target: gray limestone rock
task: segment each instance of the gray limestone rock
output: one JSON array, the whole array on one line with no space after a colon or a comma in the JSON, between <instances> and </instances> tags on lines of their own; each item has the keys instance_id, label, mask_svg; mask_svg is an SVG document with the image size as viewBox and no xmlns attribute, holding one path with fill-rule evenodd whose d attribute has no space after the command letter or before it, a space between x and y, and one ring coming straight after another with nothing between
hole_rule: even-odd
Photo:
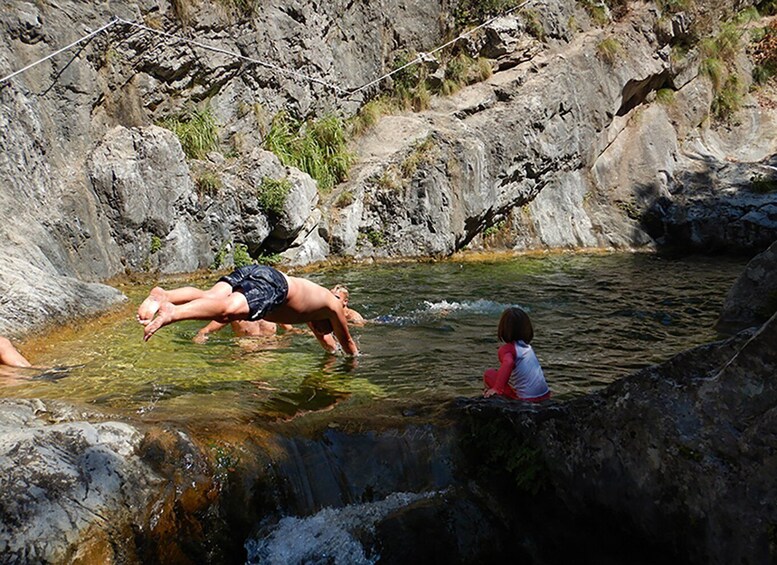
<instances>
[{"instance_id":1,"label":"gray limestone rock","mask_svg":"<svg viewBox=\"0 0 777 565\"><path fill-rule=\"evenodd\" d=\"M0 406L0 458L3 468L0 482L4 495L0 510L0 552L5 563L66 562L91 530L106 532L118 542L131 535L130 523L137 522L145 511L143 502L158 488L160 480L140 459L136 452L143 436L138 430L126 423L73 421L58 421L60 409L35 400L3 400Z\"/></svg>"}]
</instances>

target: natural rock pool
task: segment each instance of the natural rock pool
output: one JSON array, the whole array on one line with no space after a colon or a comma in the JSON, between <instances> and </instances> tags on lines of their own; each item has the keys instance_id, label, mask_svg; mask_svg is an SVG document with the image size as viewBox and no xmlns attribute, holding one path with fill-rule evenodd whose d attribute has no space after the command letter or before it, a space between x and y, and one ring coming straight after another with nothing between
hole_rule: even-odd
<instances>
[{"instance_id":1,"label":"natural rock pool","mask_svg":"<svg viewBox=\"0 0 777 565\"><path fill-rule=\"evenodd\" d=\"M96 409L157 421L172 420L190 422L214 420L238 423L289 416L330 408L339 403L344 408L407 398L443 399L480 394L482 369L496 364L496 326L503 308L514 303L528 310L535 326L534 345L556 399L562 400L585 394L641 367L659 362L682 350L718 338L713 326L727 290L745 266L744 259L713 257L670 258L649 254L612 253L481 257L430 263L378 264L328 268L305 276L328 287L342 282L351 289L351 306L371 321L352 330L363 354L356 359L327 356L310 335L285 335L270 339L235 338L228 328L201 345L191 342L201 322L186 322L164 328L149 343L142 343L142 329L134 320L134 310L150 288L147 284L123 287L131 302L121 311L23 344L34 365L57 367L45 373L19 370L3 377L0 396L53 398L94 405ZM218 276L164 280L161 284L209 286Z\"/></svg>"}]
</instances>

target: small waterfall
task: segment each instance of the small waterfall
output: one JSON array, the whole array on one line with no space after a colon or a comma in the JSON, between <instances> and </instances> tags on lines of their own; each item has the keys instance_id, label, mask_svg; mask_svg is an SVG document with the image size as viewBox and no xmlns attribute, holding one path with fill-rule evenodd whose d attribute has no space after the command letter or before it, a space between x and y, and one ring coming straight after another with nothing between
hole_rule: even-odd
<instances>
[{"instance_id":1,"label":"small waterfall","mask_svg":"<svg viewBox=\"0 0 777 565\"><path fill-rule=\"evenodd\" d=\"M339 508L326 508L308 517L284 517L268 531L245 543L248 556L247 563L251 565L285 565L296 563L331 565L370 565L377 562L379 555L371 541L374 536L377 523L385 518L391 513L432 496L437 493L395 493L378 502L355 504Z\"/></svg>"},{"instance_id":2,"label":"small waterfall","mask_svg":"<svg viewBox=\"0 0 777 565\"><path fill-rule=\"evenodd\" d=\"M281 437L271 466L278 492L279 513L264 517L244 543L248 564L325 564L329 565L394 564L413 562L462 563L492 562L505 554L509 534L502 520L478 494L457 479L457 466L461 463L460 440L455 427L443 421L435 425L416 425L379 431L348 431L330 428L315 438ZM426 407L430 415L435 407Z\"/></svg>"}]
</instances>

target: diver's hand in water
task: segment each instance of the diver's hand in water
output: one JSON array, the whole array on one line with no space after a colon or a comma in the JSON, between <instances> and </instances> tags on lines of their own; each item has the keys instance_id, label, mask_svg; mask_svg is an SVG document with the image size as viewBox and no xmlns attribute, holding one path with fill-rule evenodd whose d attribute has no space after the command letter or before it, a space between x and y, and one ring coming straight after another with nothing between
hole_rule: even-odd
<instances>
[{"instance_id":1,"label":"diver's hand in water","mask_svg":"<svg viewBox=\"0 0 777 565\"><path fill-rule=\"evenodd\" d=\"M207 333L202 333L198 332L193 339L193 342L199 344L203 344L207 342L208 338L209 337Z\"/></svg>"}]
</instances>

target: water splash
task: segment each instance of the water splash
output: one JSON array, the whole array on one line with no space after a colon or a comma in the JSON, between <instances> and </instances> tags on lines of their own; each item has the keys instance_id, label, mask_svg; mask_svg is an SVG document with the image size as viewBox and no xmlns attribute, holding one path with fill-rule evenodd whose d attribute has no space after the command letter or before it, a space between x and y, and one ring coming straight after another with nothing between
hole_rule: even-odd
<instances>
[{"instance_id":1,"label":"water splash","mask_svg":"<svg viewBox=\"0 0 777 565\"><path fill-rule=\"evenodd\" d=\"M365 547L361 540L374 532L376 524L391 513L415 502L439 495L439 491L426 493L393 493L380 502L349 505L341 508L326 508L311 516L305 517L283 517L267 535L246 541L245 546L248 554L247 565L284 565L294 563L304 563L308 565L374 565L381 557L371 548Z\"/></svg>"},{"instance_id":2,"label":"water splash","mask_svg":"<svg viewBox=\"0 0 777 565\"><path fill-rule=\"evenodd\" d=\"M406 315L395 315L389 314L376 317L373 321L382 324L401 326L416 325L448 318L457 318L474 315L498 316L507 308L513 305L482 299L471 301L449 301L444 299L437 301L424 301L416 308ZM528 311L530 309L521 306Z\"/></svg>"}]
</instances>

